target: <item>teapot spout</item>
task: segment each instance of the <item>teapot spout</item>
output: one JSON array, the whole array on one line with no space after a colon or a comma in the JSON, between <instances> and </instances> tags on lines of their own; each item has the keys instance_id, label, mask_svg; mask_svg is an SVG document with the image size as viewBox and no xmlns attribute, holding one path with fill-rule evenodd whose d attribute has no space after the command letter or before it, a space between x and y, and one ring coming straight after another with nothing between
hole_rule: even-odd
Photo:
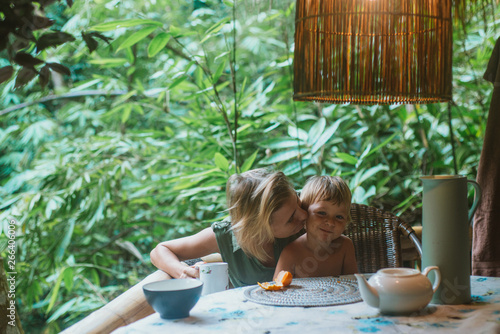
<instances>
[{"instance_id":1,"label":"teapot spout","mask_svg":"<svg viewBox=\"0 0 500 334\"><path fill-rule=\"evenodd\" d=\"M380 301L378 291L368 283L366 279L363 275L359 274L354 274L358 282L358 284L361 296L364 301L370 306L377 308L379 307L379 303Z\"/></svg>"}]
</instances>

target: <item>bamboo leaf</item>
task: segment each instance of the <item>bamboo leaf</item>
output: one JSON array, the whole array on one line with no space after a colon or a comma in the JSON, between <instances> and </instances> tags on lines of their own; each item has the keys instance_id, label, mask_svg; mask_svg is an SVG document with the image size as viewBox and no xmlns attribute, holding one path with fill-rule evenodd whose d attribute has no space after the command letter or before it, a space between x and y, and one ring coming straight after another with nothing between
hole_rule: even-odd
<instances>
[{"instance_id":1,"label":"bamboo leaf","mask_svg":"<svg viewBox=\"0 0 500 334\"><path fill-rule=\"evenodd\" d=\"M315 153L322 147L326 144L337 130L343 119L339 119L327 128L322 134L317 141L316 141L310 151L314 154Z\"/></svg>"},{"instance_id":2,"label":"bamboo leaf","mask_svg":"<svg viewBox=\"0 0 500 334\"><path fill-rule=\"evenodd\" d=\"M225 68L226 64L226 60L224 60L224 61L220 63L217 69L212 78L213 82L211 83L216 84L223 72Z\"/></svg>"},{"instance_id":3,"label":"bamboo leaf","mask_svg":"<svg viewBox=\"0 0 500 334\"><path fill-rule=\"evenodd\" d=\"M295 126L289 126L288 129L288 135L293 138L297 138L305 142L307 142L308 135L306 131L302 129Z\"/></svg>"},{"instance_id":4,"label":"bamboo leaf","mask_svg":"<svg viewBox=\"0 0 500 334\"><path fill-rule=\"evenodd\" d=\"M203 82L203 69L199 66L197 66L194 71L194 79L196 84L200 87L204 87ZM211 86L209 89L213 89Z\"/></svg>"},{"instance_id":5,"label":"bamboo leaf","mask_svg":"<svg viewBox=\"0 0 500 334\"><path fill-rule=\"evenodd\" d=\"M247 82L247 78L249 77L245 76L242 83L241 84L239 96L238 100L241 101L242 98L245 91L246 84Z\"/></svg>"},{"instance_id":6,"label":"bamboo leaf","mask_svg":"<svg viewBox=\"0 0 500 334\"><path fill-rule=\"evenodd\" d=\"M86 232L90 231L95 223L96 222L101 220L104 216L103 214L105 205L104 202L105 201L101 201L100 200L99 205L91 218L85 227L85 232Z\"/></svg>"},{"instance_id":7,"label":"bamboo leaf","mask_svg":"<svg viewBox=\"0 0 500 334\"><path fill-rule=\"evenodd\" d=\"M283 172L287 175L293 175L297 173L306 168L312 164L312 160L308 159L302 159L302 161L293 161L284 168L283 167Z\"/></svg>"},{"instance_id":8,"label":"bamboo leaf","mask_svg":"<svg viewBox=\"0 0 500 334\"><path fill-rule=\"evenodd\" d=\"M232 52L228 51L225 51L214 58L214 62L218 62L218 60L225 57Z\"/></svg>"},{"instance_id":9,"label":"bamboo leaf","mask_svg":"<svg viewBox=\"0 0 500 334\"><path fill-rule=\"evenodd\" d=\"M373 167L372 167L367 170L361 174L361 176L359 179L359 184L361 184L365 181L370 179L371 178L376 174L381 171L386 170L388 170L388 167L384 165L378 165Z\"/></svg>"},{"instance_id":10,"label":"bamboo leaf","mask_svg":"<svg viewBox=\"0 0 500 334\"><path fill-rule=\"evenodd\" d=\"M76 298L71 299L65 303L54 312L48 320L47 318L47 323L50 323L58 319L63 315L71 310L71 309L75 304L75 303L81 299L80 297L76 297Z\"/></svg>"},{"instance_id":11,"label":"bamboo leaf","mask_svg":"<svg viewBox=\"0 0 500 334\"><path fill-rule=\"evenodd\" d=\"M137 95L137 90L132 90L122 95L117 98L112 104L113 107L123 107L126 102L133 96Z\"/></svg>"},{"instance_id":12,"label":"bamboo leaf","mask_svg":"<svg viewBox=\"0 0 500 334\"><path fill-rule=\"evenodd\" d=\"M46 206L45 212L45 216L48 220L52 216L52 212L58 208L57 202L52 198L53 199L50 199Z\"/></svg>"},{"instance_id":13,"label":"bamboo leaf","mask_svg":"<svg viewBox=\"0 0 500 334\"><path fill-rule=\"evenodd\" d=\"M64 276L63 278L65 286L69 293L71 291L73 287L74 277L74 271L72 267L66 267L66 269L64 271Z\"/></svg>"},{"instance_id":14,"label":"bamboo leaf","mask_svg":"<svg viewBox=\"0 0 500 334\"><path fill-rule=\"evenodd\" d=\"M204 43L207 40L212 37L216 34L223 28L225 24L231 20L231 18L230 17L226 17L218 22L212 26L205 32L205 36L204 37L200 42L200 43Z\"/></svg>"},{"instance_id":15,"label":"bamboo leaf","mask_svg":"<svg viewBox=\"0 0 500 334\"><path fill-rule=\"evenodd\" d=\"M251 169L256 158L258 153L258 150L257 150L249 157L245 160L241 168L241 172L245 172Z\"/></svg>"},{"instance_id":16,"label":"bamboo leaf","mask_svg":"<svg viewBox=\"0 0 500 334\"><path fill-rule=\"evenodd\" d=\"M325 118L322 117L318 119L318 120L310 129L308 133L308 139L307 144L310 146L317 142L317 141L323 133L324 130L326 126L326 122Z\"/></svg>"},{"instance_id":17,"label":"bamboo leaf","mask_svg":"<svg viewBox=\"0 0 500 334\"><path fill-rule=\"evenodd\" d=\"M148 47L148 57L153 57L165 47L168 43L171 37L169 33L161 32L153 38Z\"/></svg>"},{"instance_id":18,"label":"bamboo leaf","mask_svg":"<svg viewBox=\"0 0 500 334\"><path fill-rule=\"evenodd\" d=\"M126 240L126 241L117 240L115 243L120 247L122 248L134 256L139 260L142 262L144 262L144 260L141 253L137 248L132 242Z\"/></svg>"},{"instance_id":19,"label":"bamboo leaf","mask_svg":"<svg viewBox=\"0 0 500 334\"><path fill-rule=\"evenodd\" d=\"M60 272L58 276L57 280L54 286L51 291L49 303L47 307L46 314L48 314L52 309L57 300L57 298L59 294L60 287L64 277L64 271L65 271L67 267L63 267Z\"/></svg>"},{"instance_id":20,"label":"bamboo leaf","mask_svg":"<svg viewBox=\"0 0 500 334\"><path fill-rule=\"evenodd\" d=\"M182 75L176 79L170 84L169 89L172 89L181 83L186 80L187 76L186 75Z\"/></svg>"},{"instance_id":21,"label":"bamboo leaf","mask_svg":"<svg viewBox=\"0 0 500 334\"><path fill-rule=\"evenodd\" d=\"M396 137L397 133L393 133L392 135L385 140L370 151L366 156L367 157L374 153L378 151L383 147L384 147Z\"/></svg>"},{"instance_id":22,"label":"bamboo leaf","mask_svg":"<svg viewBox=\"0 0 500 334\"><path fill-rule=\"evenodd\" d=\"M298 143L305 145L305 143L299 140L287 138L273 138L262 142L258 144L260 146L272 149L278 149L296 147L300 144Z\"/></svg>"},{"instance_id":23,"label":"bamboo leaf","mask_svg":"<svg viewBox=\"0 0 500 334\"><path fill-rule=\"evenodd\" d=\"M130 36L118 47L117 52L121 50L132 46L148 36L150 34L158 28L155 26L151 26L142 29L134 33Z\"/></svg>"},{"instance_id":24,"label":"bamboo leaf","mask_svg":"<svg viewBox=\"0 0 500 334\"><path fill-rule=\"evenodd\" d=\"M20 200L22 196L20 195L15 197L14 197L9 200L6 201L0 204L0 210L3 210L7 208L15 203L19 200Z\"/></svg>"},{"instance_id":25,"label":"bamboo leaf","mask_svg":"<svg viewBox=\"0 0 500 334\"><path fill-rule=\"evenodd\" d=\"M30 211L33 210L34 207L36 203L40 200L41 196L41 193L36 193L33 197L30 202L29 209Z\"/></svg>"},{"instance_id":26,"label":"bamboo leaf","mask_svg":"<svg viewBox=\"0 0 500 334\"><path fill-rule=\"evenodd\" d=\"M101 59L95 59L89 60L89 63L98 65L102 65L106 67L120 67L124 65L128 62L127 59L123 58L105 58Z\"/></svg>"},{"instance_id":27,"label":"bamboo leaf","mask_svg":"<svg viewBox=\"0 0 500 334\"><path fill-rule=\"evenodd\" d=\"M71 241L73 234L75 224L75 220L73 219L69 219L69 223L66 232L62 241L57 249L55 258L57 262L63 261L62 260L62 259L67 248Z\"/></svg>"},{"instance_id":28,"label":"bamboo leaf","mask_svg":"<svg viewBox=\"0 0 500 334\"><path fill-rule=\"evenodd\" d=\"M159 27L163 25L163 23L156 21L144 19L131 19L129 20L119 20L108 22L102 23L94 26L90 28L92 30L102 32L115 30L119 28L124 28L136 26L141 25L153 25Z\"/></svg>"},{"instance_id":29,"label":"bamboo leaf","mask_svg":"<svg viewBox=\"0 0 500 334\"><path fill-rule=\"evenodd\" d=\"M131 105L133 106L132 107L133 111L134 111L141 115L144 115L144 110L140 104L135 103Z\"/></svg>"},{"instance_id":30,"label":"bamboo leaf","mask_svg":"<svg viewBox=\"0 0 500 334\"><path fill-rule=\"evenodd\" d=\"M343 161L349 164L354 165L358 162L358 160L357 158L346 153L341 152L337 152L336 155L338 157Z\"/></svg>"},{"instance_id":31,"label":"bamboo leaf","mask_svg":"<svg viewBox=\"0 0 500 334\"><path fill-rule=\"evenodd\" d=\"M176 190L181 190L185 189L194 188L199 182L198 180L192 181L194 180L183 179L185 180L180 180L173 188L173 190L178 191ZM216 169L219 170L220 172L220 169Z\"/></svg>"},{"instance_id":32,"label":"bamboo leaf","mask_svg":"<svg viewBox=\"0 0 500 334\"><path fill-rule=\"evenodd\" d=\"M357 203L368 204L368 199L376 195L376 191L375 186L370 186L367 192L364 188L360 187L355 188L353 192L352 201Z\"/></svg>"},{"instance_id":33,"label":"bamboo leaf","mask_svg":"<svg viewBox=\"0 0 500 334\"><path fill-rule=\"evenodd\" d=\"M284 151L276 153L269 157L262 160L261 163L266 164L272 164L289 160L293 158L297 158L299 154L299 150L297 149L291 149L293 150Z\"/></svg>"},{"instance_id":34,"label":"bamboo leaf","mask_svg":"<svg viewBox=\"0 0 500 334\"><path fill-rule=\"evenodd\" d=\"M415 195L417 194L412 194L412 195L408 197L403 201L394 207L393 210L406 207L409 204L407 203L412 203L415 198L419 199L417 198L419 197ZM401 210L402 213L405 210Z\"/></svg>"},{"instance_id":35,"label":"bamboo leaf","mask_svg":"<svg viewBox=\"0 0 500 334\"><path fill-rule=\"evenodd\" d=\"M126 123L130 116L132 109L132 105L128 104L127 104L123 107L122 111L123 110L121 117L121 121L123 124Z\"/></svg>"},{"instance_id":36,"label":"bamboo leaf","mask_svg":"<svg viewBox=\"0 0 500 334\"><path fill-rule=\"evenodd\" d=\"M229 168L229 163L227 159L221 154L217 152L214 157L215 165L220 169L223 171L227 171Z\"/></svg>"}]
</instances>

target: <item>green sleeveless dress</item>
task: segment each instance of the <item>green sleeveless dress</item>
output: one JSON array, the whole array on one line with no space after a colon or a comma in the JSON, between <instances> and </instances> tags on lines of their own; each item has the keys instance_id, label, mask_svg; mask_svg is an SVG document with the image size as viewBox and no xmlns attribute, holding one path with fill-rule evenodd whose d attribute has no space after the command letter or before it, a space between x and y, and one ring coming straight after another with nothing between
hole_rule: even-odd
<instances>
[{"instance_id":1,"label":"green sleeveless dress","mask_svg":"<svg viewBox=\"0 0 500 334\"><path fill-rule=\"evenodd\" d=\"M231 228L231 223L228 219L220 222L216 222L211 225L213 231L214 231L220 252L223 261L228 263L228 271L230 281L234 288L238 287L257 284L257 282L263 282L272 281L276 267L266 267L255 258L247 256L240 247ZM300 234L281 239L277 238L274 245L274 254L276 261L279 257L284 247L297 238Z\"/></svg>"}]
</instances>

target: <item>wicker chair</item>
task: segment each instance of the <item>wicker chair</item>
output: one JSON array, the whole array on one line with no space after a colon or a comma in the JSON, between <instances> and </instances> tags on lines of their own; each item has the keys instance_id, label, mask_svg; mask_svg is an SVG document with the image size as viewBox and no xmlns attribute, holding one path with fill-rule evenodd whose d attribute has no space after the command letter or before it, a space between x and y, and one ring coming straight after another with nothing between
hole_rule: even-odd
<instances>
[{"instance_id":1,"label":"wicker chair","mask_svg":"<svg viewBox=\"0 0 500 334\"><path fill-rule=\"evenodd\" d=\"M419 240L411 226L392 213L361 204L352 203L351 208L351 223L349 223L344 234L350 238L354 244L359 273L372 273L382 268L395 267L399 267L403 266L401 250L401 236L409 238L421 258L422 252L421 244Z\"/></svg>"}]
</instances>

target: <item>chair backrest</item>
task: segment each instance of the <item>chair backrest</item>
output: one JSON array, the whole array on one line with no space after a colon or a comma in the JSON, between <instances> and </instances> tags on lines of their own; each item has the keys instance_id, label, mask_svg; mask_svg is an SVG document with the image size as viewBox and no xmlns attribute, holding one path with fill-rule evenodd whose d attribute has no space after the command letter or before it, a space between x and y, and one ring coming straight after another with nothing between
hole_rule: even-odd
<instances>
[{"instance_id":1,"label":"chair backrest","mask_svg":"<svg viewBox=\"0 0 500 334\"><path fill-rule=\"evenodd\" d=\"M352 203L351 208L351 221L346 228L344 234L352 240L355 248L358 269L360 273L372 273L382 268L397 267L402 267L401 236L409 237L421 257L421 245L412 227L397 216L389 212L361 204Z\"/></svg>"}]
</instances>

